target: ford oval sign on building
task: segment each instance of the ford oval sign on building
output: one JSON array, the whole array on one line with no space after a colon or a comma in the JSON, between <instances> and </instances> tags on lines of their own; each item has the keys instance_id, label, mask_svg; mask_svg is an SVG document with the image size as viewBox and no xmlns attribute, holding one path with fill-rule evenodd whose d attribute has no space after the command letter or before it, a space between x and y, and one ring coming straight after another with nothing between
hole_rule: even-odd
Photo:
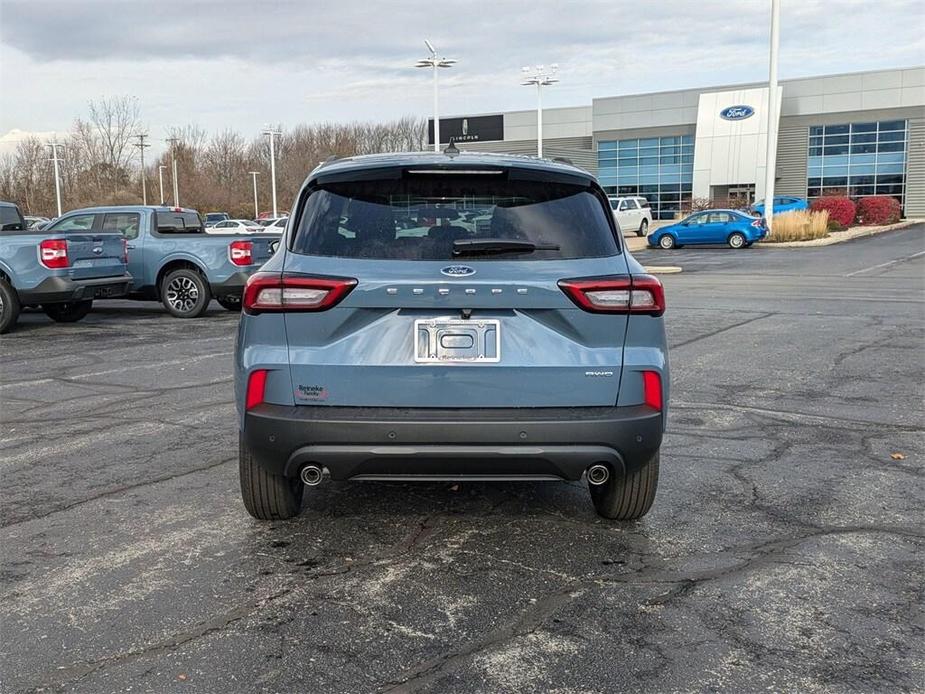
<instances>
[{"instance_id":1,"label":"ford oval sign on building","mask_svg":"<svg viewBox=\"0 0 925 694\"><path fill-rule=\"evenodd\" d=\"M754 115L755 111L751 106L745 105L735 105L723 109L720 113L720 117L726 120L734 121L746 119Z\"/></svg>"}]
</instances>

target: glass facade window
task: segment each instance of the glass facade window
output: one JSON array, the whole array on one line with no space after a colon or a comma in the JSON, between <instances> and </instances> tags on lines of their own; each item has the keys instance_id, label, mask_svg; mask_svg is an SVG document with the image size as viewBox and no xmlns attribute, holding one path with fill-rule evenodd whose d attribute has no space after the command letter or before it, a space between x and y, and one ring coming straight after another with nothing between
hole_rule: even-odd
<instances>
[{"instance_id":1,"label":"glass facade window","mask_svg":"<svg viewBox=\"0 0 925 694\"><path fill-rule=\"evenodd\" d=\"M607 193L612 195L641 196L648 199L655 219L672 219L684 204L689 206L692 194L694 140L691 134L665 137L606 141L598 141L598 178Z\"/></svg>"},{"instance_id":2,"label":"glass facade window","mask_svg":"<svg viewBox=\"0 0 925 694\"><path fill-rule=\"evenodd\" d=\"M830 195L856 197L875 195L895 196L904 207L906 158L908 135L907 121L899 120L819 126L810 126L809 131L807 193L809 199Z\"/></svg>"}]
</instances>

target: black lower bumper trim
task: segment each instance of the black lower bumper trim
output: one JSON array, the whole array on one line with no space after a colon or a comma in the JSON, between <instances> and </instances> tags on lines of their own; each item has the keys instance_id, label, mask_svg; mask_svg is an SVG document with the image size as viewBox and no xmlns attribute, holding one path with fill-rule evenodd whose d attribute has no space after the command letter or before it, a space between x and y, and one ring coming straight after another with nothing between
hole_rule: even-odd
<instances>
[{"instance_id":1,"label":"black lower bumper trim","mask_svg":"<svg viewBox=\"0 0 925 694\"><path fill-rule=\"evenodd\" d=\"M591 464L604 463L617 472L622 468L634 468L649 459L662 445L663 415L645 406L607 407L430 410L426 409L362 408L261 405L246 413L243 440L258 463L274 473L294 477L309 462L327 468L332 479L468 479L473 478L578 479Z\"/></svg>"},{"instance_id":2,"label":"black lower bumper trim","mask_svg":"<svg viewBox=\"0 0 925 694\"><path fill-rule=\"evenodd\" d=\"M222 282L211 283L210 288L212 293L216 298L235 297L240 298L243 294L244 287L250 275L244 272L236 272Z\"/></svg>"},{"instance_id":3,"label":"black lower bumper trim","mask_svg":"<svg viewBox=\"0 0 925 694\"><path fill-rule=\"evenodd\" d=\"M127 274L120 276L89 279L73 279L66 277L48 277L31 289L18 291L19 300L24 304L33 304L56 303L91 300L97 298L119 298L124 296L128 293L132 280L131 275Z\"/></svg>"}]
</instances>

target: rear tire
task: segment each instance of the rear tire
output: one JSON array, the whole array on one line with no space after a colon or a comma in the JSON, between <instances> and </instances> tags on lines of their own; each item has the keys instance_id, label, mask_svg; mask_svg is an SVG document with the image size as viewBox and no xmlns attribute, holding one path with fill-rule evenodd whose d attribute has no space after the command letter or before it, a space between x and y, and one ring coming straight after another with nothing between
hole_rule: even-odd
<instances>
[{"instance_id":1,"label":"rear tire","mask_svg":"<svg viewBox=\"0 0 925 694\"><path fill-rule=\"evenodd\" d=\"M747 242L745 235L739 232L734 232L728 237L727 242L730 247L734 249L739 249L744 248Z\"/></svg>"},{"instance_id":2,"label":"rear tire","mask_svg":"<svg viewBox=\"0 0 925 694\"><path fill-rule=\"evenodd\" d=\"M42 309L48 317L57 322L66 323L78 322L88 315L92 308L93 300L86 300L84 301L79 301L49 304L42 304Z\"/></svg>"},{"instance_id":3,"label":"rear tire","mask_svg":"<svg viewBox=\"0 0 925 694\"><path fill-rule=\"evenodd\" d=\"M207 310L212 297L210 287L198 271L188 268L181 268L168 273L164 278L161 285L161 299L164 306L173 316L181 318L194 318L202 316Z\"/></svg>"},{"instance_id":4,"label":"rear tire","mask_svg":"<svg viewBox=\"0 0 925 694\"><path fill-rule=\"evenodd\" d=\"M17 323L21 307L16 291L11 287L5 279L0 278L0 334L4 334L11 331Z\"/></svg>"},{"instance_id":5,"label":"rear tire","mask_svg":"<svg viewBox=\"0 0 925 694\"><path fill-rule=\"evenodd\" d=\"M254 459L242 436L239 436L239 474L242 500L249 514L258 520L287 520L300 514L304 485L299 478L289 478L269 472Z\"/></svg>"},{"instance_id":6,"label":"rear tire","mask_svg":"<svg viewBox=\"0 0 925 694\"><path fill-rule=\"evenodd\" d=\"M676 245L674 238L671 234L666 233L659 239L658 244L663 250L669 250L673 249Z\"/></svg>"},{"instance_id":7,"label":"rear tire","mask_svg":"<svg viewBox=\"0 0 925 694\"><path fill-rule=\"evenodd\" d=\"M642 237L646 237L648 232L648 220L643 219L641 223L639 228L637 231L637 236Z\"/></svg>"},{"instance_id":8,"label":"rear tire","mask_svg":"<svg viewBox=\"0 0 925 694\"><path fill-rule=\"evenodd\" d=\"M240 312L242 305L240 298L236 297L222 297L215 300L225 309L232 312Z\"/></svg>"},{"instance_id":9,"label":"rear tire","mask_svg":"<svg viewBox=\"0 0 925 694\"><path fill-rule=\"evenodd\" d=\"M659 472L659 452L657 451L651 458L628 475L619 474L619 471L611 470L611 476L603 485L589 485L590 494L597 513L603 517L615 520L634 520L642 517L650 510L656 494Z\"/></svg>"}]
</instances>

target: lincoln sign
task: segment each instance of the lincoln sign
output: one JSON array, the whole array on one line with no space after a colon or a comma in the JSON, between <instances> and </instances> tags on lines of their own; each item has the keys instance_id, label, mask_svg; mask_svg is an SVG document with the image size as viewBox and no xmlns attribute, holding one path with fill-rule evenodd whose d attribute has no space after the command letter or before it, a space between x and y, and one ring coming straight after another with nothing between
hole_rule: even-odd
<instances>
[{"instance_id":1,"label":"lincoln sign","mask_svg":"<svg viewBox=\"0 0 925 694\"><path fill-rule=\"evenodd\" d=\"M495 115L440 119L440 134L441 144L452 141L457 143L491 141L500 141L504 139L503 115ZM428 142L432 145L434 140L433 123L432 118L428 123Z\"/></svg>"}]
</instances>

